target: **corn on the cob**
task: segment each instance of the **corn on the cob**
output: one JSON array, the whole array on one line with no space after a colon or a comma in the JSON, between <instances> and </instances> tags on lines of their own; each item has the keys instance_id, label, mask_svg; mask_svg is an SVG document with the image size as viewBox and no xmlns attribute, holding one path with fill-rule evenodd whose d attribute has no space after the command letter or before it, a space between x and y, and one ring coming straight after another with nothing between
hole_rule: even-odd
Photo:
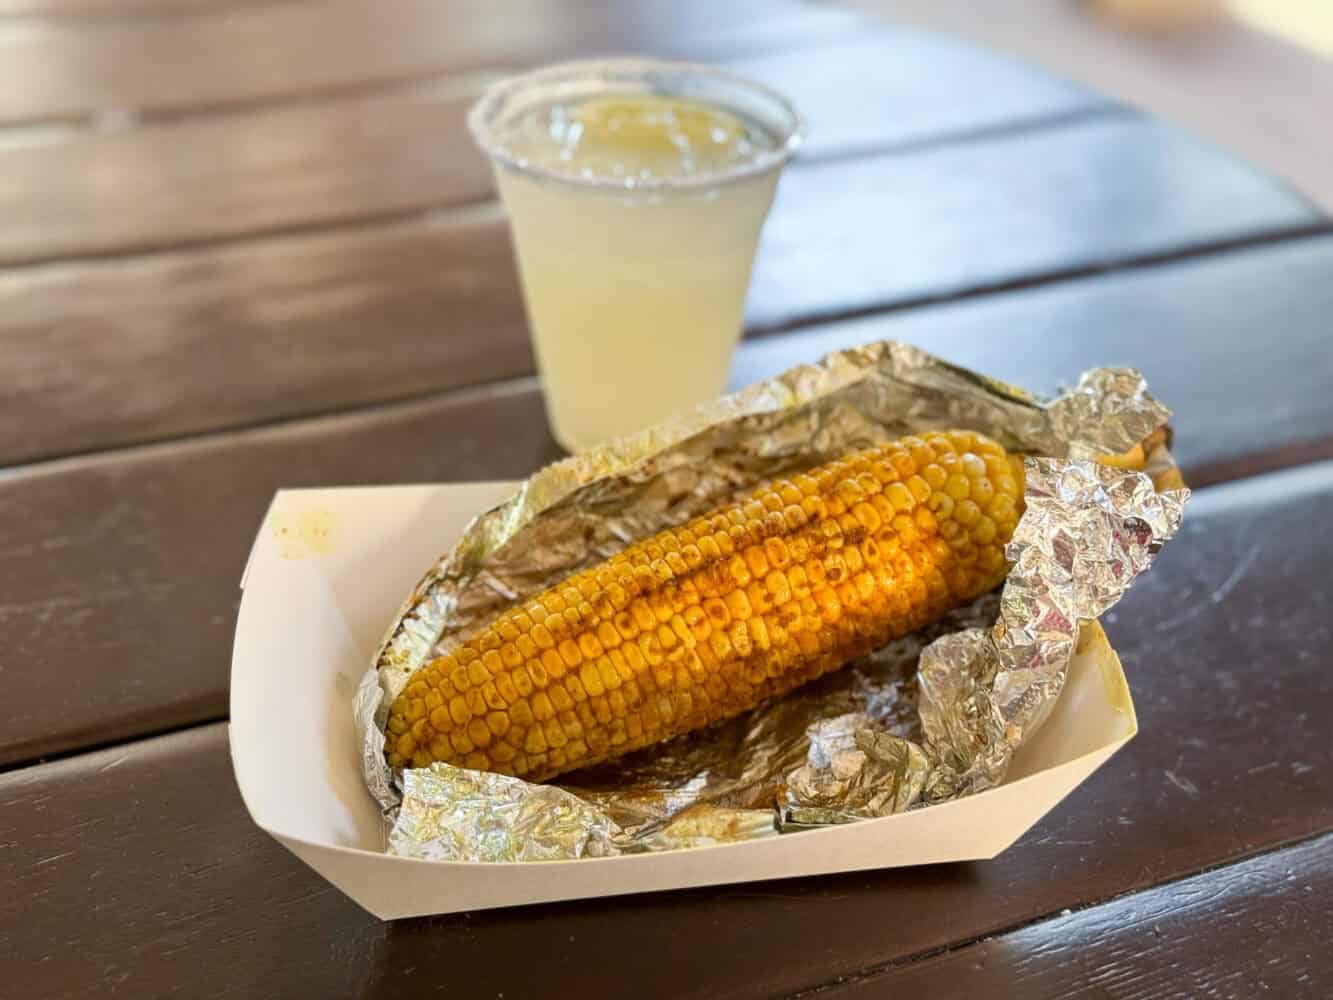
<instances>
[{"instance_id":1,"label":"corn on the cob","mask_svg":"<svg viewBox=\"0 0 1333 1000\"><path fill-rule=\"evenodd\" d=\"M1021 511L1022 464L994 442L972 432L951 431L906 438L764 486L745 499L633 545L604 563L575 575L506 612L461 647L418 670L390 707L385 751L392 767L423 767L436 760L538 780L617 756L737 714L838 667L997 586L1008 570L1003 551Z\"/></svg>"}]
</instances>

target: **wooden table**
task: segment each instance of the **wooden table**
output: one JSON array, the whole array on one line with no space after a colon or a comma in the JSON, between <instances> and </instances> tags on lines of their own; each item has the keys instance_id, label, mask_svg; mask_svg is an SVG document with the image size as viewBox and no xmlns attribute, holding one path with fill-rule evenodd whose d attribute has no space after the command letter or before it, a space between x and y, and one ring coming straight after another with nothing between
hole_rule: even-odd
<instances>
[{"instance_id":1,"label":"wooden table","mask_svg":"<svg viewBox=\"0 0 1333 1000\"><path fill-rule=\"evenodd\" d=\"M796 2L460 0L0 0L0 679L1 993L7 996L591 996L926 995L1290 996L1333 991L1333 741L1329 741L1333 542L1333 225L1296 194L1191 137L998 56ZM1176 409L1177 453L1197 493L1181 537L1106 622L1136 689L1142 734L999 860L497 911L380 925L254 827L235 790L226 747L227 675L240 571L267 500L278 486L435 481L521 476L558 455L545 427L502 215L460 120L470 100L496 74L577 54L640 51L720 61L787 90L809 117L810 145L786 177L764 237L735 376L742 383L843 345L893 336L1033 388L1051 390L1093 364L1134 363Z\"/></svg>"}]
</instances>

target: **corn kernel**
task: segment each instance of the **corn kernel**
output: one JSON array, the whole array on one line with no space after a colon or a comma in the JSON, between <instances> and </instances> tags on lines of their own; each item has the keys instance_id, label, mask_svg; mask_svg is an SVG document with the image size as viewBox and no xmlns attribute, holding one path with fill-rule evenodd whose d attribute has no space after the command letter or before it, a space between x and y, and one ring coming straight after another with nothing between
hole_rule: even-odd
<instances>
[{"instance_id":1,"label":"corn kernel","mask_svg":"<svg viewBox=\"0 0 1333 1000\"><path fill-rule=\"evenodd\" d=\"M450 654L420 669L390 707L385 752L392 767L417 766L436 759L539 780L717 721L820 675L998 584L1006 569L1003 549L1021 513L1021 464L996 444L971 432L945 431L904 439L759 488L748 498L642 542L510 610Z\"/></svg>"},{"instance_id":2,"label":"corn kernel","mask_svg":"<svg viewBox=\"0 0 1333 1000\"><path fill-rule=\"evenodd\" d=\"M573 706L573 699L565 685L561 684L553 684L547 688L545 693L550 700L552 705L557 712L569 709Z\"/></svg>"},{"instance_id":3,"label":"corn kernel","mask_svg":"<svg viewBox=\"0 0 1333 1000\"><path fill-rule=\"evenodd\" d=\"M465 755L473 751L475 747L464 729L455 729L449 735L449 740L454 752L458 755Z\"/></svg>"}]
</instances>

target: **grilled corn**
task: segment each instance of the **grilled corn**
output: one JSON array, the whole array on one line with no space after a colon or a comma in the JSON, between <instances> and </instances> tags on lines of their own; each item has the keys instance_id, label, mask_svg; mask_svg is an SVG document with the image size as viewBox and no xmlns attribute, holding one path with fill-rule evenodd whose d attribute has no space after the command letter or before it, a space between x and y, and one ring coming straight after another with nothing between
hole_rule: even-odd
<instances>
[{"instance_id":1,"label":"grilled corn","mask_svg":"<svg viewBox=\"0 0 1333 1000\"><path fill-rule=\"evenodd\" d=\"M735 715L799 686L933 620L999 584L1008 570L1003 551L1022 509L1022 464L996 443L970 431L950 431L907 438L765 485L745 499L661 533L511 608L453 652L420 668L389 708L386 753L391 767L423 767L434 761L540 780L606 760Z\"/></svg>"}]
</instances>

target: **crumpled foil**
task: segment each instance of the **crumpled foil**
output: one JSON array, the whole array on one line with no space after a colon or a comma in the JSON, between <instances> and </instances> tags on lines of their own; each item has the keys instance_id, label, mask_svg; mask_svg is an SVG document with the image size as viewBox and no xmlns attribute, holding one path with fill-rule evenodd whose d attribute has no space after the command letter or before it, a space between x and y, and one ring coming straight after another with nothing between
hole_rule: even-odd
<instances>
[{"instance_id":1,"label":"crumpled foil","mask_svg":"<svg viewBox=\"0 0 1333 1000\"><path fill-rule=\"evenodd\" d=\"M1095 369L1053 401L944 362L906 344L883 342L829 355L644 432L552 465L525 482L511 500L473 520L458 545L432 568L403 606L356 695L354 709L367 785L393 824L390 852L443 860L496 861L571 858L694 846L885 815L979 791L1000 782L1013 752L1043 721L1060 692L1081 621L1108 609L1177 528L1188 490L1157 490L1147 473L1091 463L1091 456L1136 454L1161 484L1180 481L1165 445L1168 410L1148 395L1143 377L1131 369ZM444 765L390 774L383 754L386 708L419 666L457 646L498 612L640 539L738 497L762 483L910 433L953 427L980 430L1028 459L1027 508L1007 552L1015 565L1005 586L922 631L736 719L545 785Z\"/></svg>"},{"instance_id":2,"label":"crumpled foil","mask_svg":"<svg viewBox=\"0 0 1333 1000\"><path fill-rule=\"evenodd\" d=\"M1062 689L1082 621L1096 618L1118 601L1135 577L1148 568L1163 544L1177 533L1188 490L1157 491L1149 475L1079 460L1025 459L1025 511L1005 552L1013 565L1001 593L999 619L992 630L968 629L942 638L923 651L918 669L919 711L928 746L937 764L928 778L927 801L938 801L998 785L1016 748L1045 720Z\"/></svg>"},{"instance_id":3,"label":"crumpled foil","mask_svg":"<svg viewBox=\"0 0 1333 1000\"><path fill-rule=\"evenodd\" d=\"M389 838L389 852L409 857L497 862L544 860L606 856L621 852L613 840L620 831L603 811L556 786L531 784L510 776L459 768L437 762L428 768L405 771L403 804Z\"/></svg>"}]
</instances>

